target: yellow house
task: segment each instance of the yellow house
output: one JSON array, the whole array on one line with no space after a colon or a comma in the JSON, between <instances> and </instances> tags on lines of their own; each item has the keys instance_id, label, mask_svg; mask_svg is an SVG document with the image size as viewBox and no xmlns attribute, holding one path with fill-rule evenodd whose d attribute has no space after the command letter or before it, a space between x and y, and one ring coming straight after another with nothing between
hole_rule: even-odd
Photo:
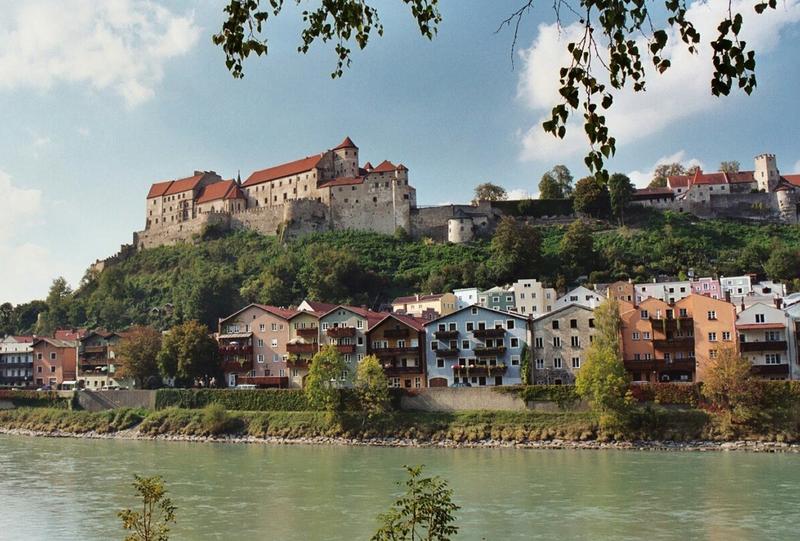
<instances>
[{"instance_id":1,"label":"yellow house","mask_svg":"<svg viewBox=\"0 0 800 541\"><path fill-rule=\"evenodd\" d=\"M392 306L393 312L403 314L419 317L430 320L447 315L456 311L457 297L452 293L443 293L441 294L415 295L399 297L392 301Z\"/></svg>"}]
</instances>

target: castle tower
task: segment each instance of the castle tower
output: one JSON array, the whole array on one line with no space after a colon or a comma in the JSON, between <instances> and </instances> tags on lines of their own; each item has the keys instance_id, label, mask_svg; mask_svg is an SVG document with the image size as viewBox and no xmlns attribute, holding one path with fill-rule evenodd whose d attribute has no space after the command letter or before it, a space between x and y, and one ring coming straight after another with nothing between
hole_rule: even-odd
<instances>
[{"instance_id":1,"label":"castle tower","mask_svg":"<svg viewBox=\"0 0 800 541\"><path fill-rule=\"evenodd\" d=\"M780 175L777 166L776 156L773 154L762 154L755 157L755 170L754 175L759 191L771 192L777 187L780 181Z\"/></svg>"},{"instance_id":2,"label":"castle tower","mask_svg":"<svg viewBox=\"0 0 800 541\"><path fill-rule=\"evenodd\" d=\"M332 150L334 157L334 177L354 177L358 176L359 170L358 148L350 138L346 137L339 145Z\"/></svg>"}]
</instances>

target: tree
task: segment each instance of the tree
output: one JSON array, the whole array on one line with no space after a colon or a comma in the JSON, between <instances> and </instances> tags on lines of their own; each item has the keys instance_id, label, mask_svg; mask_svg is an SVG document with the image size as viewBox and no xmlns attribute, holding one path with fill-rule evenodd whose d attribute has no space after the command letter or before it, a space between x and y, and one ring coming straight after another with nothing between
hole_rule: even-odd
<instances>
[{"instance_id":1,"label":"tree","mask_svg":"<svg viewBox=\"0 0 800 541\"><path fill-rule=\"evenodd\" d=\"M496 229L490 245L491 259L492 268L497 281L509 281L530 274L539 265L541 257L541 238L537 229L527 224L521 224L511 216L504 216L501 220Z\"/></svg>"},{"instance_id":2,"label":"tree","mask_svg":"<svg viewBox=\"0 0 800 541\"><path fill-rule=\"evenodd\" d=\"M359 398L359 402L363 411L370 417L384 413L389 409L389 383L384 370L380 363L379 359L374 355L368 355L361 360L357 367L354 385Z\"/></svg>"},{"instance_id":3,"label":"tree","mask_svg":"<svg viewBox=\"0 0 800 541\"><path fill-rule=\"evenodd\" d=\"M13 319L14 313L14 306L9 302L0 303L0 336L11 334L14 334L16 330Z\"/></svg>"},{"instance_id":4,"label":"tree","mask_svg":"<svg viewBox=\"0 0 800 541\"><path fill-rule=\"evenodd\" d=\"M668 179L662 176L657 176L652 179L648 185L648 188L662 188L667 187Z\"/></svg>"},{"instance_id":5,"label":"tree","mask_svg":"<svg viewBox=\"0 0 800 541\"><path fill-rule=\"evenodd\" d=\"M405 483L406 491L404 495L397 499L388 512L379 516L381 526L371 539L375 541L402 541L407 540L448 541L458 533L459 527L454 524L456 520L453 514L461 508L452 501L453 491L448 486L446 481L438 477L422 477L422 466L404 466L410 477Z\"/></svg>"},{"instance_id":6,"label":"tree","mask_svg":"<svg viewBox=\"0 0 800 541\"><path fill-rule=\"evenodd\" d=\"M360 260L352 251L314 246L310 246L306 253L306 263L301 272L299 278L311 299L337 303L356 303L368 302L370 289L374 289L373 284L375 280L374 276L364 270Z\"/></svg>"},{"instance_id":7,"label":"tree","mask_svg":"<svg viewBox=\"0 0 800 541\"><path fill-rule=\"evenodd\" d=\"M495 201L506 200L508 197L506 190L502 187L491 183L482 183L475 187L475 193L472 203L476 204L480 201Z\"/></svg>"},{"instance_id":8,"label":"tree","mask_svg":"<svg viewBox=\"0 0 800 541\"><path fill-rule=\"evenodd\" d=\"M574 208L576 212L598 218L610 215L610 200L608 186L594 177L585 177L577 182L573 195L574 199Z\"/></svg>"},{"instance_id":9,"label":"tree","mask_svg":"<svg viewBox=\"0 0 800 541\"><path fill-rule=\"evenodd\" d=\"M681 164L676 162L657 165L654 171L653 177L648 187L652 188L661 187L666 187L668 177L671 176L683 175L687 174L687 169Z\"/></svg>"},{"instance_id":10,"label":"tree","mask_svg":"<svg viewBox=\"0 0 800 541\"><path fill-rule=\"evenodd\" d=\"M620 224L624 224L624 211L636 190L629 177L623 174L615 173L609 179L608 185L612 215L618 219Z\"/></svg>"},{"instance_id":11,"label":"tree","mask_svg":"<svg viewBox=\"0 0 800 541\"><path fill-rule=\"evenodd\" d=\"M298 303L305 296L305 292L297 278L302 266L300 258L296 252L286 251L273 260L256 279L248 281L241 289L241 294L247 301L279 306L287 306Z\"/></svg>"},{"instance_id":12,"label":"tree","mask_svg":"<svg viewBox=\"0 0 800 541\"><path fill-rule=\"evenodd\" d=\"M594 311L596 332L595 336L587 351L585 360L576 377L576 390L579 395L589 402L594 412L600 416L601 426L612 426L620 421L628 406L626 398L629 380L621 356L620 340L621 322L618 303L615 298L610 297Z\"/></svg>"},{"instance_id":13,"label":"tree","mask_svg":"<svg viewBox=\"0 0 800 541\"><path fill-rule=\"evenodd\" d=\"M181 385L190 385L200 381L207 385L214 379L220 376L220 363L217 343L211 336L208 327L195 320L191 320L170 328L162 340L162 345L157 357L161 374L166 377L173 378Z\"/></svg>"},{"instance_id":14,"label":"tree","mask_svg":"<svg viewBox=\"0 0 800 541\"><path fill-rule=\"evenodd\" d=\"M797 251L779 243L774 243L769 257L764 265L764 269L770 279L778 281L788 281L798 276L798 272L800 269L800 258Z\"/></svg>"},{"instance_id":15,"label":"tree","mask_svg":"<svg viewBox=\"0 0 800 541\"><path fill-rule=\"evenodd\" d=\"M309 404L316 408L331 413L338 411L341 406L341 402L339 390L341 383L348 380L350 376L350 368L334 345L325 345L312 358L304 388Z\"/></svg>"},{"instance_id":16,"label":"tree","mask_svg":"<svg viewBox=\"0 0 800 541\"><path fill-rule=\"evenodd\" d=\"M569 63L560 69L560 102L553 106L549 119L541 124L545 131L559 138L565 138L569 120L580 114L590 147L583 161L599 180L608 181L603 162L616 152L616 140L607 128L605 110L612 108L616 94L631 88L635 92L645 91L647 78L646 68L648 56L655 73L662 74L670 68L677 55L668 53L670 40L680 39L690 53L697 53L702 37L687 15L686 2L671 1L652 13L648 4L599 4L591 0L578 0L566 10L559 2L553 5L553 17L560 28L576 25L580 30L576 38L568 42ZM331 77L340 77L351 62L351 46L365 49L372 35L383 36L383 27L376 9L365 0L341 0L336 2L323 1L302 13L304 25L298 52L307 53L315 42L333 41L337 61ZM268 53L267 40L263 33L269 19L277 17L282 11L284 1L230 0L225 8L226 18L213 40L226 54L225 64L236 79L244 76L242 63L251 53L260 56ZM717 34L711 42L713 68L709 92L716 96L727 96L734 87L749 94L756 88L755 52L739 39L744 20L741 13L729 8L721 14L716 28ZM421 35L429 40L435 36L442 18L437 0L401 0L410 10ZM534 0L519 0L519 8L510 13L506 12L498 30L507 27L514 30L510 56L513 61L523 19L533 11ZM776 0L757 0L753 7L757 14L778 7Z\"/></svg>"},{"instance_id":17,"label":"tree","mask_svg":"<svg viewBox=\"0 0 800 541\"><path fill-rule=\"evenodd\" d=\"M702 386L702 394L714 405L730 415L731 420L739 422L749 419L752 414L752 409L758 402L757 387L751 372L752 365L732 348L727 347L718 350L717 358L712 361Z\"/></svg>"},{"instance_id":18,"label":"tree","mask_svg":"<svg viewBox=\"0 0 800 541\"><path fill-rule=\"evenodd\" d=\"M37 325L37 334L44 336L52 335L55 330L66 326L68 322L68 311L70 299L73 293L69 285L63 277L54 279L46 299L47 308Z\"/></svg>"},{"instance_id":19,"label":"tree","mask_svg":"<svg viewBox=\"0 0 800 541\"><path fill-rule=\"evenodd\" d=\"M539 185L539 199L561 199L571 197L573 189L572 185L573 177L569 169L563 165L557 165L543 175Z\"/></svg>"},{"instance_id":20,"label":"tree","mask_svg":"<svg viewBox=\"0 0 800 541\"><path fill-rule=\"evenodd\" d=\"M138 388L148 388L151 382L159 379L159 369L158 356L161 350L161 333L151 327L139 326L133 328L126 332L115 351L116 358L120 364L120 375L135 379Z\"/></svg>"},{"instance_id":21,"label":"tree","mask_svg":"<svg viewBox=\"0 0 800 541\"><path fill-rule=\"evenodd\" d=\"M131 509L124 509L118 513L125 530L131 532L124 541L168 541L170 529L169 525L175 523L175 513L177 508L167 496L163 480L160 476L148 477L142 477L135 475L133 485L141 501L141 511L135 511Z\"/></svg>"},{"instance_id":22,"label":"tree","mask_svg":"<svg viewBox=\"0 0 800 541\"><path fill-rule=\"evenodd\" d=\"M590 225L585 220L579 219L572 222L560 242L559 247L559 257L563 269L568 272L572 278L588 273L595 263L595 259L594 242Z\"/></svg>"},{"instance_id":23,"label":"tree","mask_svg":"<svg viewBox=\"0 0 800 541\"><path fill-rule=\"evenodd\" d=\"M740 163L737 161L722 161L719 167L719 171L727 173L738 173L740 170Z\"/></svg>"}]
</instances>

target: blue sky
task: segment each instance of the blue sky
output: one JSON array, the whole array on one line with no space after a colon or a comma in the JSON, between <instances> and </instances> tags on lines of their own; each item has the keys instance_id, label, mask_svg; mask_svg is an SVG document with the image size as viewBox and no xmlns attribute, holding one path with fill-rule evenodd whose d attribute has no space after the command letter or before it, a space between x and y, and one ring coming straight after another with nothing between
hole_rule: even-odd
<instances>
[{"instance_id":1,"label":"blue sky","mask_svg":"<svg viewBox=\"0 0 800 541\"><path fill-rule=\"evenodd\" d=\"M309 55L296 54L301 21L291 1L285 13L270 24L270 55L246 62L246 78L234 81L223 65L224 55L209 39L222 20L223 0L171 1L111 0L104 4L86 0L32 0L21 7L5 7L0 28L0 202L0 300L18 302L44 296L52 279L62 274L75 286L91 261L113 254L144 222L144 197L151 182L190 175L196 169L213 169L227 178L331 148L349 134L360 147L362 159L375 163L387 158L407 165L421 205L469 200L474 185L490 180L518 193L535 194L541 174L557 163L566 163L577 177L583 176L582 156L586 149L579 126L565 142L552 141L537 128L554 99L557 69L573 27L566 23L559 37L548 5L532 13L522 26L514 68L510 59L511 32L495 33L498 22L521 1L444 0L441 32L431 43L421 38L400 2L379 2L386 35L353 56L353 64L342 79L330 79L335 60L330 47L317 45ZM782 170L800 169L798 143L800 64L796 60L800 13L799 0L789 0L773 15L752 18L750 42L766 51L758 57L759 86L753 97L709 98L707 57L690 58L665 78L652 77L650 92L640 96L620 95L617 112L608 117L621 142L610 169L629 173L642 184L659 160L676 159L714 169L721 160L736 159L751 168L754 154L776 152ZM721 4L716 0L690 9L701 29L715 23ZM677 61L683 53L679 47L672 52Z\"/></svg>"}]
</instances>

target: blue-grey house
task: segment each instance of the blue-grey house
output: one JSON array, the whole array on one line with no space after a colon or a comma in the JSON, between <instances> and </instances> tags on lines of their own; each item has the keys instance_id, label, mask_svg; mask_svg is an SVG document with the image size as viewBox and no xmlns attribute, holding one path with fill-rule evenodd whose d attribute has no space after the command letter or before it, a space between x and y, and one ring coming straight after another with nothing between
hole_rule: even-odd
<instances>
[{"instance_id":1,"label":"blue-grey house","mask_svg":"<svg viewBox=\"0 0 800 541\"><path fill-rule=\"evenodd\" d=\"M521 383L520 372L523 351L529 342L529 329L528 320L522 316L473 304L425 324L428 387L449 387L455 383L468 383L473 386L513 385Z\"/></svg>"}]
</instances>

